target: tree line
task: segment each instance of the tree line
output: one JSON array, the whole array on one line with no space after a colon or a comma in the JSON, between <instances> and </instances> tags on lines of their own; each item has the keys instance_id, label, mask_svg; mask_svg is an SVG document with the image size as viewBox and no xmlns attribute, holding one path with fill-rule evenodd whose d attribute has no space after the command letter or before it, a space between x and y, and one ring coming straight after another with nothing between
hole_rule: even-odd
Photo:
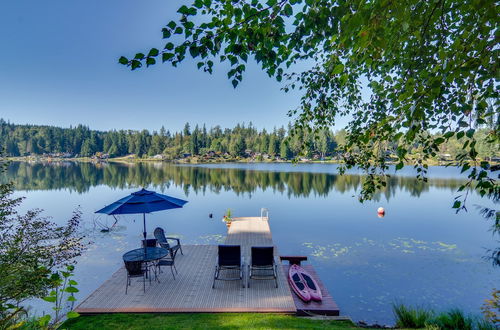
<instances>
[{"instance_id":1,"label":"tree line","mask_svg":"<svg viewBox=\"0 0 500 330\"><path fill-rule=\"evenodd\" d=\"M341 153L340 146L344 144L346 133L343 129L335 132L330 129L324 129L311 134L306 130L298 134L291 134L292 126L276 128L269 132L265 129L259 130L251 124L238 124L233 128L222 128L218 125L207 129L206 125L192 127L187 122L182 131L172 132L163 127L158 131L117 130L103 131L91 130L88 126L80 125L68 128L63 128L52 126L12 124L0 118L0 146L7 156L24 156L50 154L67 154L72 156L89 157L99 153L106 154L110 157L118 157L132 154L142 157L161 155L167 159L177 159L185 155L200 156L212 153L227 154L233 157L263 157L291 159L299 155L318 158L333 157ZM499 156L499 146L486 143L488 131L480 128L476 133L478 137L477 147L479 158ZM452 160L460 153L462 143L452 138L440 145L441 153ZM393 149L397 148L396 142Z\"/></svg>"},{"instance_id":2,"label":"tree line","mask_svg":"<svg viewBox=\"0 0 500 330\"><path fill-rule=\"evenodd\" d=\"M11 124L0 118L0 145L8 156L23 156L56 153L67 153L84 157L92 156L98 153L104 153L112 157L117 157L134 154L139 157L152 156L161 154L173 159L180 157L185 154L196 155L204 155L210 152L227 153L235 157L244 157L250 152L289 159L299 154L304 136L298 136L288 139L291 128L279 127L269 132L264 129L259 130L251 124L239 124L232 128L222 128L218 125L207 129L206 125L200 126L196 125L193 129L187 122L181 132L172 132L163 127L158 131L113 130L109 131L97 131L83 125L67 128L62 128L51 126ZM343 141L344 132L340 131L336 133L330 130L323 130L316 139L310 134L306 137L312 147L310 152L324 157L333 155L337 146L337 141Z\"/></svg>"}]
</instances>

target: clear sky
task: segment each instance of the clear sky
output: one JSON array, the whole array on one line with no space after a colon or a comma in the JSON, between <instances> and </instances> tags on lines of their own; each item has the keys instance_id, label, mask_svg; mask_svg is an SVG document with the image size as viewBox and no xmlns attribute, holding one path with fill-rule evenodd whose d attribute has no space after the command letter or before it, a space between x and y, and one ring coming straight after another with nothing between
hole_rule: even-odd
<instances>
[{"instance_id":1,"label":"clear sky","mask_svg":"<svg viewBox=\"0 0 500 330\"><path fill-rule=\"evenodd\" d=\"M230 127L239 122L252 122L259 128L271 129L275 126L286 125L290 120L286 115L288 110L298 106L299 94L286 94L279 89L281 85L268 77L254 62L247 66L247 73L239 87L234 90L226 75L226 66L217 65L213 76L198 70L192 61L186 61L176 68L163 64L132 72L116 62L121 55L131 56L138 51L146 51L153 47L162 47L161 28L169 21L178 17L175 10L184 2L177 0L121 1L115 0L91 0L79 1L57 0L44 1L36 0L0 1L0 117L15 123L46 124L66 127L82 123L99 130L118 129L142 129L157 130L163 125L170 130L180 130L185 122Z\"/></svg>"}]
</instances>

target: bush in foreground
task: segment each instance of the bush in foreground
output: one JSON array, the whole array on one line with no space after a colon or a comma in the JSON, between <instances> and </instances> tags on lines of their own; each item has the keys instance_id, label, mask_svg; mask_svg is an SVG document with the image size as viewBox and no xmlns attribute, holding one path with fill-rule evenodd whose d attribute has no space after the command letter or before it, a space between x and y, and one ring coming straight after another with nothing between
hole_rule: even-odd
<instances>
[{"instance_id":1,"label":"bush in foreground","mask_svg":"<svg viewBox=\"0 0 500 330\"><path fill-rule=\"evenodd\" d=\"M423 328L447 330L453 330L457 329L464 330L496 330L495 325L480 317L475 317L467 315L462 311L456 308L445 312L437 313L432 310L419 307L409 307L402 304L393 304L393 310L396 320L396 327L401 328Z\"/></svg>"}]
</instances>

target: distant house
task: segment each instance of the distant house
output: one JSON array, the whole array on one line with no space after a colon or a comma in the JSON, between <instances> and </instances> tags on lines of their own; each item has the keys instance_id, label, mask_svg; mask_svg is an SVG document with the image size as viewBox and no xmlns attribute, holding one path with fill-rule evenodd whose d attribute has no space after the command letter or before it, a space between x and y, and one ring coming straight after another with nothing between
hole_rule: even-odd
<instances>
[{"instance_id":1,"label":"distant house","mask_svg":"<svg viewBox=\"0 0 500 330\"><path fill-rule=\"evenodd\" d=\"M164 158L165 157L161 154L157 154L156 156L155 154L152 158L156 160L163 160Z\"/></svg>"},{"instance_id":2,"label":"distant house","mask_svg":"<svg viewBox=\"0 0 500 330\"><path fill-rule=\"evenodd\" d=\"M452 160L452 158L451 154L448 153L438 154L439 160L444 161Z\"/></svg>"}]
</instances>

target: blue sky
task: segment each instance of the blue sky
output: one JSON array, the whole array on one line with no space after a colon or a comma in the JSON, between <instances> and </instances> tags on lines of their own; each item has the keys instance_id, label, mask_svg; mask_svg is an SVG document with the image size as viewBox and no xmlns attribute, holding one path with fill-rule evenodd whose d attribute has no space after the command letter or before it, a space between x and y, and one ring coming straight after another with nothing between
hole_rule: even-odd
<instances>
[{"instance_id":1,"label":"blue sky","mask_svg":"<svg viewBox=\"0 0 500 330\"><path fill-rule=\"evenodd\" d=\"M280 90L280 84L270 78L253 62L247 66L247 73L241 85L235 90L226 77L226 66L218 65L213 76L197 70L193 62L187 61L175 69L167 64L132 72L116 62L121 55L131 56L136 52L162 46L161 29L169 20L177 18L176 9L184 2L176 0L123 1L105 0L68 1L64 0L39 1L17 0L0 2L0 38L2 45L0 55L0 117L15 123L47 124L67 127L81 123L100 130L117 129L142 129L157 130L163 125L172 130L180 130L185 122L230 127L239 122L253 122L256 127L270 129L276 126L286 125L290 120L285 113L298 104L299 94L286 94Z\"/></svg>"}]
</instances>

